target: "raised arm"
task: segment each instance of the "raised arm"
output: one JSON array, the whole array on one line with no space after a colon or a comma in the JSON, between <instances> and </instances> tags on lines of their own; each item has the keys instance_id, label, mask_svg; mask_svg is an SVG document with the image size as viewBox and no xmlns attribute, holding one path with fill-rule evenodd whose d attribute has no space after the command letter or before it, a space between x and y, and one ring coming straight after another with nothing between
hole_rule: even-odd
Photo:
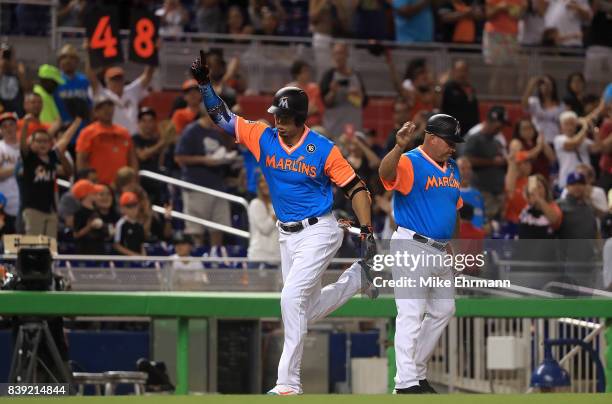
<instances>
[{"instance_id":1,"label":"raised arm","mask_svg":"<svg viewBox=\"0 0 612 404\"><path fill-rule=\"evenodd\" d=\"M209 70L206 64L204 52L200 49L200 57L196 58L192 64L191 69L191 73L194 78L199 84L200 91L202 95L203 103L209 114L215 123L225 131L233 136L236 136L236 116L219 96L215 92L211 84L209 77Z\"/></svg>"},{"instance_id":2,"label":"raised arm","mask_svg":"<svg viewBox=\"0 0 612 404\"><path fill-rule=\"evenodd\" d=\"M385 181L391 182L395 181L397 174L397 168L401 157L405 149L410 142L416 130L416 124L410 121L405 123L397 133L396 138L396 145L383 159L379 168L379 174L382 180Z\"/></svg>"}]
</instances>

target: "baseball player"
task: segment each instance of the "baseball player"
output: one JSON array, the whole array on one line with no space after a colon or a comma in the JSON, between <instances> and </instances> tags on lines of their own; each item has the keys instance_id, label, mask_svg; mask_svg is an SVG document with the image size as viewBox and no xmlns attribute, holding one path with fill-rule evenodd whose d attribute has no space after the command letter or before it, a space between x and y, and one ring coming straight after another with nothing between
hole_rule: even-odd
<instances>
[{"instance_id":1,"label":"baseball player","mask_svg":"<svg viewBox=\"0 0 612 404\"><path fill-rule=\"evenodd\" d=\"M391 254L407 252L414 257L420 255L427 258L426 264L410 269L397 263L393 269L394 280L404 277L415 279L415 284L402 288L394 288L397 311L395 343L397 372L395 378L395 394L436 393L426 380L427 363L441 334L455 310L452 268L443 264L446 254L447 244L458 227L459 219L457 211L462 205L459 170L454 160L450 158L455 149L455 144L463 142L458 121L449 115L435 114L426 123L424 143L411 151L402 153L415 133L416 124L408 121L397 133L396 145L384 158L378 171L386 190L394 190L394 216L398 226L391 239ZM440 281L450 281L449 287L431 287L431 280Z\"/></svg>"},{"instance_id":2,"label":"baseball player","mask_svg":"<svg viewBox=\"0 0 612 404\"><path fill-rule=\"evenodd\" d=\"M267 393L277 395L301 395L300 366L308 323L322 318L343 304L352 296L361 291L374 298L378 291L372 284L368 267L362 263L372 259L375 249L371 223L371 202L368 190L332 141L304 126L308 108L308 98L304 91L295 87L286 87L278 90L268 111L274 115L275 129L260 122L251 122L233 114L215 93L210 83L204 55L202 51L193 63L191 69L193 77L198 81L205 106L214 122L251 151L269 185L272 202L278 221L283 287L281 294L281 310L285 336L283 350L279 363L277 385ZM341 275L337 282L321 289L321 280L323 273L341 245L343 234L331 212L333 199L331 182L338 186L352 202L352 206L361 226L363 260L356 262Z\"/></svg>"}]
</instances>

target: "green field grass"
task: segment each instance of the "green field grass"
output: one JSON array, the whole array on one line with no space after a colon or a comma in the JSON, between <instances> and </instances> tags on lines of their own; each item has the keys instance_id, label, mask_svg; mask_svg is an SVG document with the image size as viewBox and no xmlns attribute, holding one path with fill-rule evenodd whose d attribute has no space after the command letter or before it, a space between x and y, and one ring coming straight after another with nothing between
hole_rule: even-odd
<instances>
[{"instance_id":1,"label":"green field grass","mask_svg":"<svg viewBox=\"0 0 612 404\"><path fill-rule=\"evenodd\" d=\"M544 394L518 395L462 394L440 395L407 396L379 395L372 396L362 395L309 395L286 397L276 397L261 395L222 395L180 396L127 396L46 398L54 403L75 404L79 403L92 404L232 404L236 403L245 404L267 404L278 401L303 404L379 404L408 402L412 404L537 404L612 404L612 394ZM45 398L18 398L20 403L41 402ZM0 402L15 402L13 398L0 398Z\"/></svg>"}]
</instances>

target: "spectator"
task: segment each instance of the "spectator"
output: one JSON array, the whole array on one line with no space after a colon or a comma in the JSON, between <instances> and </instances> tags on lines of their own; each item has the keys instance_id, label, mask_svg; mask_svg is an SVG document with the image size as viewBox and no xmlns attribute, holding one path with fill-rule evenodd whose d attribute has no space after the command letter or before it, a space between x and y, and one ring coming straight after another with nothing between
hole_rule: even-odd
<instances>
[{"instance_id":1,"label":"spectator","mask_svg":"<svg viewBox=\"0 0 612 404\"><path fill-rule=\"evenodd\" d=\"M109 233L110 235L114 234L114 228L115 224L120 218L117 211L114 194L113 190L110 185L102 185L103 189L100 193L97 194L98 197L95 204L98 212L105 225L109 228Z\"/></svg>"},{"instance_id":2,"label":"spectator","mask_svg":"<svg viewBox=\"0 0 612 404\"><path fill-rule=\"evenodd\" d=\"M248 18L256 31L263 31L265 24L266 14L273 14L280 20L284 19L285 12L281 3L280 0L250 0L247 8L248 14Z\"/></svg>"},{"instance_id":3,"label":"spectator","mask_svg":"<svg viewBox=\"0 0 612 404\"><path fill-rule=\"evenodd\" d=\"M89 124L91 106L91 102L88 91L90 84L86 75L81 72L77 71L79 63L79 57L76 49L72 44L67 44L63 46L58 54L58 65L61 72L64 83L58 86L54 94L54 98L61 117L62 122L71 122L77 115L83 119L83 123L73 142L74 143L83 127Z\"/></svg>"},{"instance_id":4,"label":"spectator","mask_svg":"<svg viewBox=\"0 0 612 404\"><path fill-rule=\"evenodd\" d=\"M234 6L229 7L227 15L227 20L226 24L227 28L227 33L231 35L249 35L253 34L254 30L251 25L246 23L246 18L243 9L239 6L234 5Z\"/></svg>"},{"instance_id":5,"label":"spectator","mask_svg":"<svg viewBox=\"0 0 612 404\"><path fill-rule=\"evenodd\" d=\"M527 8L519 23L518 42L524 46L538 46L542 44L543 35L545 28L544 17L548 4L548 0L527 0Z\"/></svg>"},{"instance_id":6,"label":"spectator","mask_svg":"<svg viewBox=\"0 0 612 404\"><path fill-rule=\"evenodd\" d=\"M600 151L600 144L599 139L591 140L588 136L590 123L581 118L580 121L574 111L565 111L560 115L561 130L561 134L554 139L554 144L555 150L559 164L559 178L558 185L560 189L565 187L565 180L570 173L574 172L580 163L590 164L590 153L596 153ZM581 126L578 131L578 125L579 121Z\"/></svg>"},{"instance_id":7,"label":"spectator","mask_svg":"<svg viewBox=\"0 0 612 404\"><path fill-rule=\"evenodd\" d=\"M347 160L359 177L366 181L368 188L372 194L378 194L382 192L382 187L376 174L381 161L381 158L369 147L366 135L361 131L354 131L356 132L343 134L339 140L340 145L347 150Z\"/></svg>"},{"instance_id":8,"label":"spectator","mask_svg":"<svg viewBox=\"0 0 612 404\"><path fill-rule=\"evenodd\" d=\"M0 113L0 134L2 138L0 141L0 191L3 195L5 200L3 204L3 221L4 225L2 231L6 234L10 234L15 232L15 225L19 207L19 191L17 182L15 176L15 170L16 164L20 156L20 152L17 137L17 114L13 112Z\"/></svg>"},{"instance_id":9,"label":"spectator","mask_svg":"<svg viewBox=\"0 0 612 404\"><path fill-rule=\"evenodd\" d=\"M447 1L438 8L437 15L443 26L439 29L444 33L441 39L445 42L460 43L475 43L481 34L482 28L482 22L484 19L484 8L481 0L460 0L456 1Z\"/></svg>"},{"instance_id":10,"label":"spectator","mask_svg":"<svg viewBox=\"0 0 612 404\"><path fill-rule=\"evenodd\" d=\"M545 28L555 28L558 32L558 45L563 46L573 46L575 47L582 46L582 25L586 25L591 19L592 15L588 0L570 0L569 2L565 0L548 0L548 7L544 16Z\"/></svg>"},{"instance_id":11,"label":"spectator","mask_svg":"<svg viewBox=\"0 0 612 404\"><path fill-rule=\"evenodd\" d=\"M612 1L608 0L593 0L592 5L593 17L590 26L588 30L586 58L584 67L586 82L596 85L608 83L610 79L609 68L612 64L612 37L609 32L612 32L612 18L610 18L612 11Z\"/></svg>"},{"instance_id":12,"label":"spectator","mask_svg":"<svg viewBox=\"0 0 612 404\"><path fill-rule=\"evenodd\" d=\"M155 15L159 18L160 22L159 34L163 36L180 37L184 30L184 26L189 22L189 13L183 6L180 0L164 0L163 6L155 11Z\"/></svg>"},{"instance_id":13,"label":"spectator","mask_svg":"<svg viewBox=\"0 0 612 404\"><path fill-rule=\"evenodd\" d=\"M114 114L112 119L112 123L126 128L129 134L136 133L137 129L137 117L140 103L147 94L155 69L153 66L147 65L141 75L129 84L125 86L125 76L123 68L119 67L111 67L106 70L104 74L106 88L101 86L94 72L89 69L89 78L91 86L91 98L95 100L99 98L108 98L114 103Z\"/></svg>"},{"instance_id":14,"label":"spectator","mask_svg":"<svg viewBox=\"0 0 612 404\"><path fill-rule=\"evenodd\" d=\"M125 166L118 170L114 183L114 187L116 194L118 198L125 192L138 192L140 188L138 174L133 168Z\"/></svg>"},{"instance_id":15,"label":"spectator","mask_svg":"<svg viewBox=\"0 0 612 404\"><path fill-rule=\"evenodd\" d=\"M30 123L34 118L30 115L25 115L20 142L20 148L22 164L18 177L21 181L20 186L21 205L26 235L46 235L53 238L57 238L58 218L56 211L56 186L55 181L58 174L66 176L71 175L71 167L64 154L66 148L81 122L79 117L75 120L52 147L52 139L50 134L41 130L34 132L30 139L30 145L26 134Z\"/></svg>"},{"instance_id":16,"label":"spectator","mask_svg":"<svg viewBox=\"0 0 612 404\"><path fill-rule=\"evenodd\" d=\"M333 0L309 0L309 13L310 29L312 32L312 44L317 78L321 79L324 72L331 68L332 55L330 51L333 45L333 38L347 37L350 25L349 6L348 2Z\"/></svg>"},{"instance_id":17,"label":"spectator","mask_svg":"<svg viewBox=\"0 0 612 404\"><path fill-rule=\"evenodd\" d=\"M98 194L104 190L103 185L97 185L87 180L82 179L76 182L72 187L71 192L76 199L80 201L80 207L74 216L74 238L76 242L76 254L85 254L98 255L105 254L105 242L109 235L108 230L96 209L95 203L98 198Z\"/></svg>"},{"instance_id":18,"label":"spectator","mask_svg":"<svg viewBox=\"0 0 612 404\"><path fill-rule=\"evenodd\" d=\"M396 41L404 43L419 42L433 42L434 21L431 4L431 0L392 0L391 4L393 9L394 15L396 37Z\"/></svg>"},{"instance_id":19,"label":"spectator","mask_svg":"<svg viewBox=\"0 0 612 404\"><path fill-rule=\"evenodd\" d=\"M197 81L193 79L185 80L182 85L183 98L187 105L183 108L176 109L172 115L171 119L175 129L176 135L180 136L186 126L197 119L200 115L202 108L202 100L201 95Z\"/></svg>"},{"instance_id":20,"label":"spectator","mask_svg":"<svg viewBox=\"0 0 612 404\"><path fill-rule=\"evenodd\" d=\"M294 81L286 85L289 86L295 86L300 88L306 92L309 101L308 112L308 117L306 123L310 127L321 124L325 108L323 101L321 97L321 92L318 84L312 81L312 71L311 67L308 63L301 60L297 60L292 65L290 71L292 77Z\"/></svg>"},{"instance_id":21,"label":"spectator","mask_svg":"<svg viewBox=\"0 0 612 404\"><path fill-rule=\"evenodd\" d=\"M532 172L535 174L540 174L547 178L549 177L550 166L556 162L555 154L552 148L545 140L543 135L538 133L533 123L530 119L524 118L518 121L515 125L512 139L509 146L509 154L511 158L517 153L521 151L527 151L529 160L532 162Z\"/></svg>"},{"instance_id":22,"label":"spectator","mask_svg":"<svg viewBox=\"0 0 612 404\"><path fill-rule=\"evenodd\" d=\"M527 186L528 178L532 172L532 162L527 151L522 150L517 152L514 156L508 159L508 169L505 178L505 184L506 200L504 217L509 223L516 224L519 222L519 215L527 204L525 197L525 191Z\"/></svg>"},{"instance_id":23,"label":"spectator","mask_svg":"<svg viewBox=\"0 0 612 404\"><path fill-rule=\"evenodd\" d=\"M195 13L195 27L197 32L204 33L221 33L225 31L225 18L222 10L219 4L219 0L199 0Z\"/></svg>"},{"instance_id":24,"label":"spectator","mask_svg":"<svg viewBox=\"0 0 612 404\"><path fill-rule=\"evenodd\" d=\"M503 79L504 67L513 66L517 65L518 55L518 39L517 39L519 19L526 7L526 0L486 0L486 21L484 29L482 45L484 59L486 64L492 66L493 70L489 84L489 89L494 93L508 93L509 87L512 83L512 80Z\"/></svg>"},{"instance_id":25,"label":"spectator","mask_svg":"<svg viewBox=\"0 0 612 404\"><path fill-rule=\"evenodd\" d=\"M187 127L178 142L175 152L175 160L181 167L182 179L197 185L220 191L226 191L226 178L228 165L231 161L226 149L223 145L222 135L216 130L213 123L208 114L204 114L201 118ZM228 201L197 192L182 190L182 196L185 213L231 227L230 208ZM203 226L187 222L185 232L193 237L197 244L201 245L203 241ZM210 231L210 239L211 247L222 247L222 233L218 231Z\"/></svg>"},{"instance_id":26,"label":"spectator","mask_svg":"<svg viewBox=\"0 0 612 404\"><path fill-rule=\"evenodd\" d=\"M602 188L595 185L595 173L593 167L582 163L576 166L575 173L582 175L585 179L585 185L584 189L585 197L585 201L592 206L598 219L604 217L608 212L608 202L606 194ZM566 197L568 193L567 188L565 188L562 193L560 198L562 199Z\"/></svg>"},{"instance_id":27,"label":"spectator","mask_svg":"<svg viewBox=\"0 0 612 404\"><path fill-rule=\"evenodd\" d=\"M599 132L602 145L601 157L599 162L600 172L600 185L607 193L612 187L612 136L610 136L612 133L612 96L611 99L605 103L606 114L607 116L601 124Z\"/></svg>"},{"instance_id":28,"label":"spectator","mask_svg":"<svg viewBox=\"0 0 612 404\"><path fill-rule=\"evenodd\" d=\"M74 216L80 207L80 201L70 192L64 192L59 200L58 209L58 213L59 217L67 228L72 229L74 228ZM83 180L87 180L93 183L97 183L97 176L95 170L91 169L87 169L76 172L76 181Z\"/></svg>"},{"instance_id":29,"label":"spectator","mask_svg":"<svg viewBox=\"0 0 612 404\"><path fill-rule=\"evenodd\" d=\"M387 136L385 144L385 150L388 152L395 147L396 141L396 135L399 130L410 118L410 107L406 100L400 97L395 99L393 110L393 120L394 126Z\"/></svg>"},{"instance_id":30,"label":"spectator","mask_svg":"<svg viewBox=\"0 0 612 404\"><path fill-rule=\"evenodd\" d=\"M178 271L188 270L189 271L196 271L200 281L204 283L209 283L209 279L206 272L203 268L202 262L184 259L192 257L193 244L193 240L189 235L183 234L179 234L174 238L173 243L175 250L175 254L170 257L173 258L172 265L173 270Z\"/></svg>"},{"instance_id":31,"label":"spectator","mask_svg":"<svg viewBox=\"0 0 612 404\"><path fill-rule=\"evenodd\" d=\"M459 59L454 62L450 80L445 83L442 93L441 112L455 117L460 123L462 134L465 134L471 128L479 123L479 106L475 89L470 83L468 64L464 59Z\"/></svg>"},{"instance_id":32,"label":"spectator","mask_svg":"<svg viewBox=\"0 0 612 404\"><path fill-rule=\"evenodd\" d=\"M485 210L487 221L498 218L504 203L504 180L506 165L506 159L504 155L504 148L495 137L500 130L504 118L496 115L494 117L491 113L479 132L473 135L468 137L465 149L465 155L469 160L473 168L474 178L474 185L482 194L485 204Z\"/></svg>"},{"instance_id":33,"label":"spectator","mask_svg":"<svg viewBox=\"0 0 612 404\"><path fill-rule=\"evenodd\" d=\"M280 24L280 20L277 13L267 8L263 8L262 13L261 28L254 31L254 35L262 35L273 36L278 35L279 28Z\"/></svg>"},{"instance_id":34,"label":"spectator","mask_svg":"<svg viewBox=\"0 0 612 404\"><path fill-rule=\"evenodd\" d=\"M388 3L384 0L355 0L356 6L354 14L355 24L355 37L360 39L377 40L387 40L392 39L390 36L390 27L388 23L387 15Z\"/></svg>"},{"instance_id":35,"label":"spectator","mask_svg":"<svg viewBox=\"0 0 612 404\"><path fill-rule=\"evenodd\" d=\"M237 91L229 85L230 81L234 80L237 87L242 88L245 84L241 77L236 78L238 75L238 59L236 58L232 59L229 68L223 57L219 52L209 52L206 57L209 70L210 71L209 76L214 90L225 102L228 107L235 113L239 112L237 101Z\"/></svg>"},{"instance_id":36,"label":"spectator","mask_svg":"<svg viewBox=\"0 0 612 404\"><path fill-rule=\"evenodd\" d=\"M15 53L13 47L3 42L0 46L0 105L3 105L6 112L16 112L20 117L24 112L23 108L24 98L24 88L26 85L26 74L25 65L21 62L16 61Z\"/></svg>"},{"instance_id":37,"label":"spectator","mask_svg":"<svg viewBox=\"0 0 612 404\"><path fill-rule=\"evenodd\" d=\"M34 85L33 92L41 96L42 102L42 109L40 115L40 122L51 125L53 123L61 120L60 114L54 99L53 95L58 86L65 84L65 81L62 76L60 71L54 66L48 64L44 64L39 67L38 72L39 84Z\"/></svg>"},{"instance_id":38,"label":"spectator","mask_svg":"<svg viewBox=\"0 0 612 404\"><path fill-rule=\"evenodd\" d=\"M83 14L85 10L87 4L87 0L59 0L59 8L57 12L58 25L66 27L79 27L83 26Z\"/></svg>"},{"instance_id":39,"label":"spectator","mask_svg":"<svg viewBox=\"0 0 612 404\"><path fill-rule=\"evenodd\" d=\"M40 117L43 106L42 98L39 94L33 93L29 93L25 95L24 102L24 108L26 115L30 115L30 122L28 126L28 130L26 132L27 137L29 137L36 131L45 131L54 132L55 128L51 129L51 125L41 122ZM24 123L24 119L20 119L17 123L17 129L18 137L20 137Z\"/></svg>"},{"instance_id":40,"label":"spectator","mask_svg":"<svg viewBox=\"0 0 612 404\"><path fill-rule=\"evenodd\" d=\"M565 108L559 99L557 92L556 84L553 78L548 75L537 77L532 77L529 82L522 97L522 104L524 109L529 112L537 131L544 136L547 143L552 144L557 134L559 134L559 118ZM535 90L537 95L532 95Z\"/></svg>"},{"instance_id":41,"label":"spectator","mask_svg":"<svg viewBox=\"0 0 612 404\"><path fill-rule=\"evenodd\" d=\"M168 139L168 136L160 136L158 129L156 112L153 109L146 107L140 109L138 117L139 121L139 132L132 137L139 168L157 173L161 173L161 165L165 150L169 143L175 139ZM154 180L149 179L145 177L140 180L142 186L155 204L163 204L166 195L164 184Z\"/></svg>"},{"instance_id":42,"label":"spectator","mask_svg":"<svg viewBox=\"0 0 612 404\"><path fill-rule=\"evenodd\" d=\"M547 239L552 238L555 230L559 227L562 217L562 213L559 207L552 197L552 193L548 182L544 176L537 174L530 177L536 179L532 183L528 183L525 196L528 205L524 207L519 216L518 235L519 239Z\"/></svg>"},{"instance_id":43,"label":"spectator","mask_svg":"<svg viewBox=\"0 0 612 404\"><path fill-rule=\"evenodd\" d=\"M251 237L249 241L249 246L247 256L249 260L266 261L271 262L277 266L280 261L280 253L278 237L278 231L276 227L276 216L271 202L269 190L267 183L263 175L260 174L257 187L257 197L250 202L248 210ZM265 264L256 264L260 267Z\"/></svg>"},{"instance_id":44,"label":"spectator","mask_svg":"<svg viewBox=\"0 0 612 404\"><path fill-rule=\"evenodd\" d=\"M585 116L584 106L585 86L585 80L583 74L579 72L574 72L569 75L566 81L566 95L563 100L567 109L572 110L579 116Z\"/></svg>"},{"instance_id":45,"label":"spectator","mask_svg":"<svg viewBox=\"0 0 612 404\"><path fill-rule=\"evenodd\" d=\"M432 73L425 59L421 58L414 59L409 62L406 68L403 81L399 81L395 68L390 56L388 56L387 61L395 88L399 95L411 105L410 118L413 120L417 113L424 111L431 112L438 104L438 100L436 99L435 86Z\"/></svg>"},{"instance_id":46,"label":"spectator","mask_svg":"<svg viewBox=\"0 0 612 404\"><path fill-rule=\"evenodd\" d=\"M149 243L154 243L162 241L171 241L173 232L171 219L172 219L171 213L172 209L171 205L167 204L165 207L165 213L163 216L153 211L151 201L148 194L141 187L137 187L135 194L137 195L139 203L139 208L137 220L143 226L145 238L145 241Z\"/></svg>"},{"instance_id":47,"label":"spectator","mask_svg":"<svg viewBox=\"0 0 612 404\"><path fill-rule=\"evenodd\" d=\"M594 240L598 237L597 224L597 218L595 210L589 201L589 196L586 192L586 180L582 174L576 172L572 172L566 177L567 189L567 196L557 201L562 213L562 219L558 231L559 238L566 240L560 244L560 251L562 260L572 262L587 262L593 260L595 256L594 246L595 246ZM582 272L586 272L586 268L581 268L577 271L573 271L571 275L578 276ZM569 270L575 269L573 268L566 268Z\"/></svg>"},{"instance_id":48,"label":"spectator","mask_svg":"<svg viewBox=\"0 0 612 404\"><path fill-rule=\"evenodd\" d=\"M139 209L139 201L137 195L132 192L124 192L120 198L120 207L122 216L116 224L115 229L114 242L113 246L116 252L122 255L137 256L146 255L144 247L145 236L143 226L137 221Z\"/></svg>"},{"instance_id":49,"label":"spectator","mask_svg":"<svg viewBox=\"0 0 612 404\"><path fill-rule=\"evenodd\" d=\"M335 139L343 133L347 124L352 124L356 130L362 129L362 110L366 105L368 100L364 85L362 80L358 73L348 66L349 50L347 44L338 42L333 45L333 59L335 67L331 68L324 74L320 84L321 92L326 108L323 117L323 125L327 130L331 139Z\"/></svg>"},{"instance_id":50,"label":"spectator","mask_svg":"<svg viewBox=\"0 0 612 404\"><path fill-rule=\"evenodd\" d=\"M100 98L94 101L94 113L96 121L84 128L76 144L77 160L77 169L93 168L96 172L99 180L102 184L112 184L118 171L122 167L130 165L134 170L138 170L138 161L134 150L132 138L126 128L112 122L115 105L110 98Z\"/></svg>"},{"instance_id":51,"label":"spectator","mask_svg":"<svg viewBox=\"0 0 612 404\"><path fill-rule=\"evenodd\" d=\"M473 174L472 167L469 159L465 157L461 157L456 160L459 169L461 181L460 188L460 194L465 206L469 204L472 208L472 217L471 221L473 226L478 229L485 229L485 209L484 198L479 190L471 186L471 181Z\"/></svg>"},{"instance_id":52,"label":"spectator","mask_svg":"<svg viewBox=\"0 0 612 404\"><path fill-rule=\"evenodd\" d=\"M507 143L506 138L502 131L503 127L509 124L506 109L500 105L494 105L488 110L486 120L480 123L468 130L464 138L466 142L473 136L483 131L486 125L489 130L498 130L494 136L495 140L501 145L504 156L506 156ZM456 149L457 155L464 155L466 144L458 144Z\"/></svg>"}]
</instances>

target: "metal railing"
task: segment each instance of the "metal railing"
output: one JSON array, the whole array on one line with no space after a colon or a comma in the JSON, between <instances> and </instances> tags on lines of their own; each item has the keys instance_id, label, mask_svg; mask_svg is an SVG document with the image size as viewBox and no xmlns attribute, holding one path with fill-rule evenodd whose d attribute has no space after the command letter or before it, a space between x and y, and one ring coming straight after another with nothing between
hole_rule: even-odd
<instances>
[{"instance_id":1,"label":"metal railing","mask_svg":"<svg viewBox=\"0 0 612 404\"><path fill-rule=\"evenodd\" d=\"M203 193L239 204L245 208L247 220L248 218L248 202L244 198L234 195L218 191L203 187L170 177L142 169L139 173L140 175L172 185L198 192ZM246 239L250 239L250 233L244 230L236 229L230 226L214 222L181 212L172 209L169 214L174 218L200 225L213 230L217 230L222 232ZM69 181L62 179L57 179L57 184L61 187L68 189L73 185ZM152 205L153 211L162 214L166 214L166 209L158 205Z\"/></svg>"}]
</instances>

